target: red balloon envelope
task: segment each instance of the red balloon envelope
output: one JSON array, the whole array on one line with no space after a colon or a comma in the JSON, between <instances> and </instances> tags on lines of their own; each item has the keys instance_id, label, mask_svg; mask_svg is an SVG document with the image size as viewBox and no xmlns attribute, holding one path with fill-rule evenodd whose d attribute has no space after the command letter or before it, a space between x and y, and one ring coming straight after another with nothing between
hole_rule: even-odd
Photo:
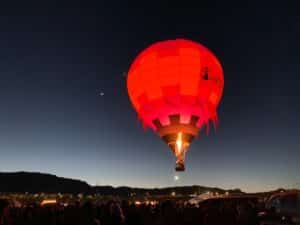
<instances>
[{"instance_id":1,"label":"red balloon envelope","mask_svg":"<svg viewBox=\"0 0 300 225\"><path fill-rule=\"evenodd\" d=\"M145 127L150 127L167 143L174 153L176 157L176 171L184 171L184 166L185 154L191 142L198 133L201 127L208 124L211 120L216 126L217 120L217 114L216 110L222 95L224 82L221 64L213 53L202 45L193 41L182 39L177 39L158 42L147 48L138 55L132 64L129 70L127 82L128 93L131 101L140 119Z\"/></svg>"}]
</instances>

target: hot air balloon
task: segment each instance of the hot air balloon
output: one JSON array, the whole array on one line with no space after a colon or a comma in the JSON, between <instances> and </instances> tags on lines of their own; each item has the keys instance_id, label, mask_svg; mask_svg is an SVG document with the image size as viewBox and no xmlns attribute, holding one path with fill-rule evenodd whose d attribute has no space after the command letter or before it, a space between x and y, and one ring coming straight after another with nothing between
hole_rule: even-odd
<instances>
[{"instance_id":1,"label":"hot air balloon","mask_svg":"<svg viewBox=\"0 0 300 225\"><path fill-rule=\"evenodd\" d=\"M127 78L127 86L129 97L135 110L144 127L149 127L164 140L176 156L176 171L185 171L185 156L188 148L193 140L198 134L200 129L204 126L208 129L211 120L216 128L217 122L217 107L222 96L224 82L222 66L215 55L212 52L202 45L193 41L184 39L177 39L158 42L151 45L140 53L134 60L130 67Z\"/></svg>"}]
</instances>

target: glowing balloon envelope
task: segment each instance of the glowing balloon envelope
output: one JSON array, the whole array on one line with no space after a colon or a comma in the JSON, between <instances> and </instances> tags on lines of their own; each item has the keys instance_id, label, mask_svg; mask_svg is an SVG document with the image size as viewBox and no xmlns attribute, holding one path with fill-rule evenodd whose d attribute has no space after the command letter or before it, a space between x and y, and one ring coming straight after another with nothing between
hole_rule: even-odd
<instances>
[{"instance_id":1,"label":"glowing balloon envelope","mask_svg":"<svg viewBox=\"0 0 300 225\"><path fill-rule=\"evenodd\" d=\"M222 95L224 82L222 66L214 54L202 45L193 41L182 39L174 39L156 43L147 48L136 57L129 69L127 80L127 86L130 99L144 127L150 127L165 141L174 153L176 157L176 171L183 171L185 168L184 163L186 151L193 139L197 136L199 131L205 124L208 129L209 122L212 121L216 127L217 121L217 114L216 110Z\"/></svg>"}]
</instances>

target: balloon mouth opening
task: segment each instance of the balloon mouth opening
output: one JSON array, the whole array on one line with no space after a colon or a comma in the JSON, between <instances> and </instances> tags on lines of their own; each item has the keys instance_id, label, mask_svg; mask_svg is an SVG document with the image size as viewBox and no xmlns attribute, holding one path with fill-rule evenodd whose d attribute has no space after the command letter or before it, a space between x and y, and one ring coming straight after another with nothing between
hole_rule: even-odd
<instances>
[{"instance_id":1,"label":"balloon mouth opening","mask_svg":"<svg viewBox=\"0 0 300 225\"><path fill-rule=\"evenodd\" d=\"M184 140L182 131L177 133L177 138L175 144L174 146L174 144L170 146L172 150L173 150L177 160L176 159L176 163L175 170L178 171L184 171L185 169L184 163L185 159L185 155L188 147L189 147L190 143L185 140Z\"/></svg>"},{"instance_id":2,"label":"balloon mouth opening","mask_svg":"<svg viewBox=\"0 0 300 225\"><path fill-rule=\"evenodd\" d=\"M172 134L164 136L163 138L168 145L172 151L176 158L176 162L175 169L177 171L185 171L185 157L188 149L193 138L193 136L189 134L187 134L183 132L179 132L176 134Z\"/></svg>"},{"instance_id":3,"label":"balloon mouth opening","mask_svg":"<svg viewBox=\"0 0 300 225\"><path fill-rule=\"evenodd\" d=\"M156 122L156 124L158 124L157 128L157 132L159 135L170 148L175 156L176 158L175 170L178 171L185 171L185 159L186 153L192 141L198 133L199 129L196 125L196 120L191 121L189 124L184 124L180 122L180 115L169 115L171 123L169 125L163 126L160 124Z\"/></svg>"}]
</instances>

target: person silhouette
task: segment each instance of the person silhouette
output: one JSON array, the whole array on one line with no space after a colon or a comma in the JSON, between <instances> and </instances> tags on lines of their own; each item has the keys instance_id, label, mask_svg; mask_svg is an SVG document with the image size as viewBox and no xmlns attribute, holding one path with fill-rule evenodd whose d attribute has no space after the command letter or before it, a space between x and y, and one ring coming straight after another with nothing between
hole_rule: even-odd
<instances>
[{"instance_id":1,"label":"person silhouette","mask_svg":"<svg viewBox=\"0 0 300 225\"><path fill-rule=\"evenodd\" d=\"M4 225L4 218L7 208L8 210L9 203L8 201L4 199L0 199L0 225Z\"/></svg>"}]
</instances>

